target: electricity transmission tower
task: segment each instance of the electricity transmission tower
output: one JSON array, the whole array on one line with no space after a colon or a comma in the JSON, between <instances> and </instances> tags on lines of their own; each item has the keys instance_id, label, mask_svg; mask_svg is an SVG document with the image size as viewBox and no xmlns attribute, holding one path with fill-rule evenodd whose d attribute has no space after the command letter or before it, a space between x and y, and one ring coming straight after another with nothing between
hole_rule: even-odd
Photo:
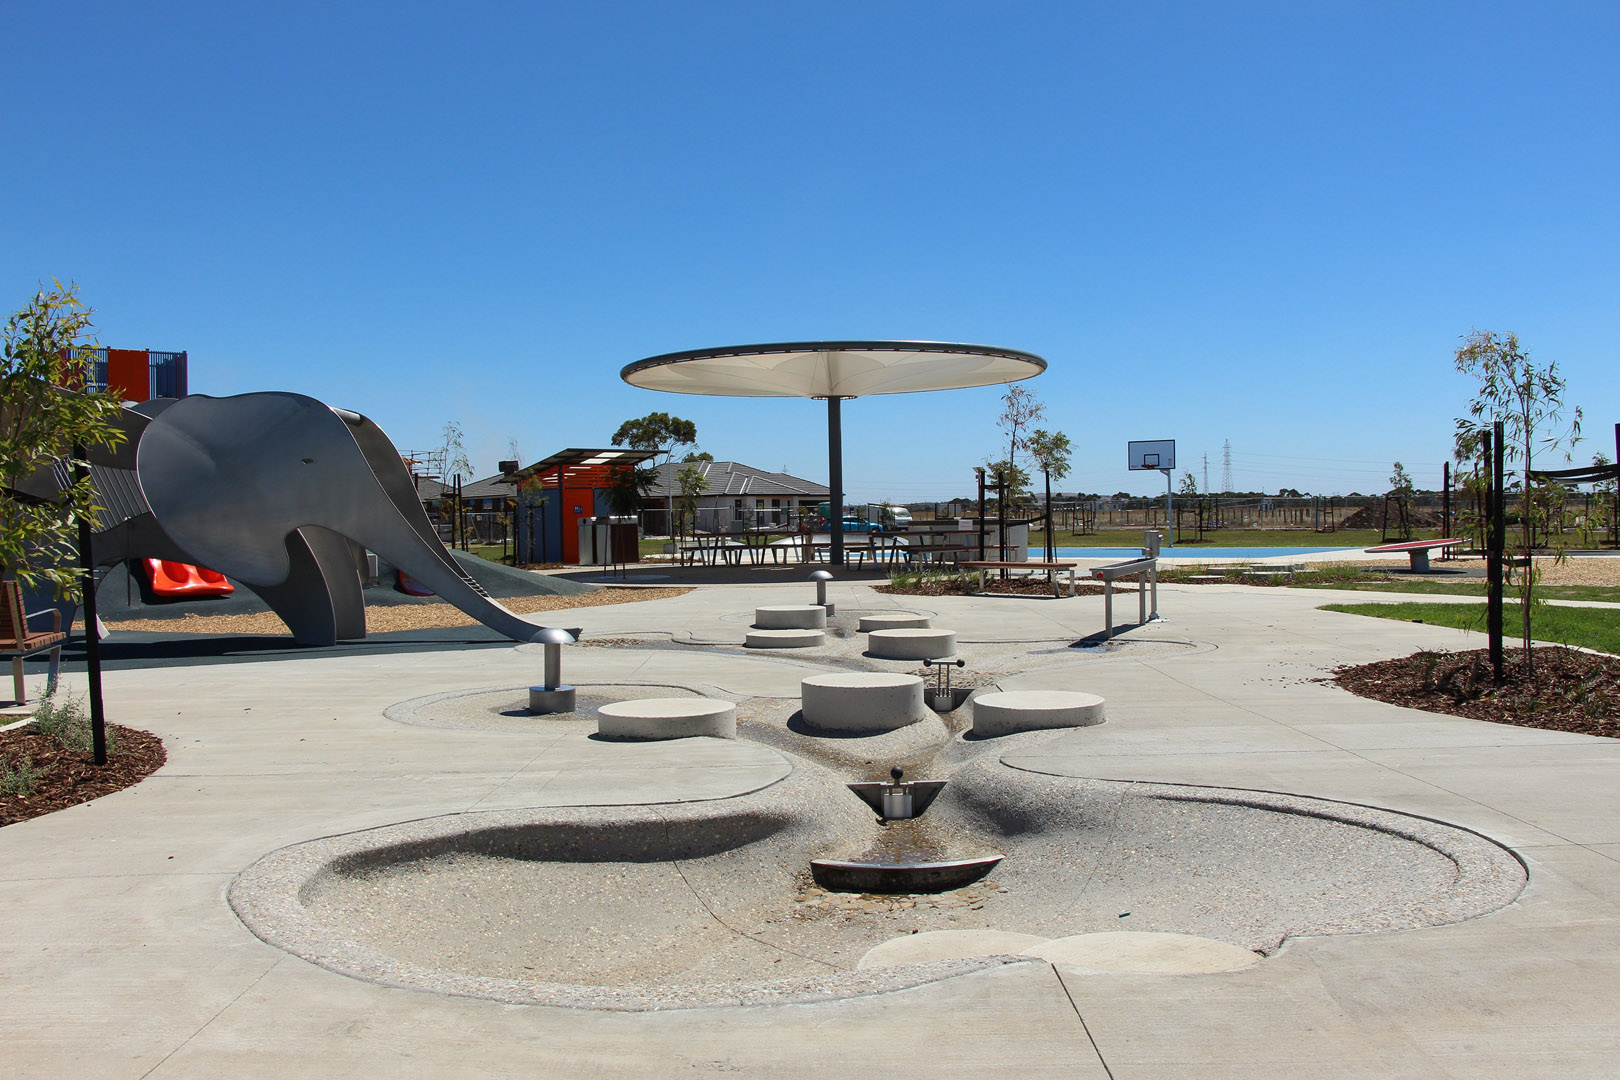
<instances>
[{"instance_id":1,"label":"electricity transmission tower","mask_svg":"<svg viewBox=\"0 0 1620 1080\"><path fill-rule=\"evenodd\" d=\"M1223 493L1231 493L1233 489L1233 483L1231 467L1231 448L1229 439L1224 441L1223 448L1223 460L1222 483Z\"/></svg>"}]
</instances>

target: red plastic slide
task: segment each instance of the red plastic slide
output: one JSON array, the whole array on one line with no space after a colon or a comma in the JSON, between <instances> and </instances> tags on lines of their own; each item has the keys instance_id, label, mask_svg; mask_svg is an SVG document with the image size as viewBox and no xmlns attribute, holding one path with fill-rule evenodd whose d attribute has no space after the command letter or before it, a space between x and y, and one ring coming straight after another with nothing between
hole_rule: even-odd
<instances>
[{"instance_id":1,"label":"red plastic slide","mask_svg":"<svg viewBox=\"0 0 1620 1080\"><path fill-rule=\"evenodd\" d=\"M400 591L412 596L422 597L435 596L434 591L410 577L403 570L396 570L398 586Z\"/></svg>"},{"instance_id":2,"label":"red plastic slide","mask_svg":"<svg viewBox=\"0 0 1620 1080\"><path fill-rule=\"evenodd\" d=\"M174 561L149 558L141 560L147 573L153 594L165 598L217 597L231 595L235 588L223 575L210 569Z\"/></svg>"}]
</instances>

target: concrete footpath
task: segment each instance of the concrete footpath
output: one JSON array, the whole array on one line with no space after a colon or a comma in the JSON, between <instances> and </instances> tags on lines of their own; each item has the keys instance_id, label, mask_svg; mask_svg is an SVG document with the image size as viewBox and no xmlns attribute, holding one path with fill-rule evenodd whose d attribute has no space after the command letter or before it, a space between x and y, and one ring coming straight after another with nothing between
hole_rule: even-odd
<instances>
[{"instance_id":1,"label":"concrete footpath","mask_svg":"<svg viewBox=\"0 0 1620 1080\"><path fill-rule=\"evenodd\" d=\"M1317 605L1368 595L1309 590L1161 586L1163 621L1125 632L1132 644L1105 655L1066 648L1101 628L1102 598L890 598L861 583L832 584L840 610L926 609L958 633L967 670L993 666L1002 689L1080 689L1106 697L1108 723L1007 750L1003 764L1036 773L1258 789L1369 804L1462 825L1510 846L1529 867L1529 887L1507 908L1467 923L1396 933L1294 939L1279 953L1243 971L1197 975L1104 975L1058 964L1022 963L902 991L814 1004L629 1013L518 1006L375 985L334 973L261 942L235 917L224 896L235 875L269 851L304 840L436 815L509 807L611 805L725 799L780 781L791 760L760 744L702 739L628 746L546 730L449 730L394 722L386 708L425 695L537 683L542 659L534 646L433 649L109 671L108 716L163 737L169 764L134 789L0 831L0 1074L19 1077L578 1077L763 1076L1219 1078L1612 1078L1620 1065L1620 742L1425 714L1354 697L1320 681L1334 666L1479 643L1469 632L1320 612ZM591 638L648 636L649 647L568 649L564 677L576 684L669 686L741 697L796 697L800 678L829 668L814 650L759 656L738 647L755 605L804 602L805 583L709 585L677 599L567 611Z\"/></svg>"}]
</instances>

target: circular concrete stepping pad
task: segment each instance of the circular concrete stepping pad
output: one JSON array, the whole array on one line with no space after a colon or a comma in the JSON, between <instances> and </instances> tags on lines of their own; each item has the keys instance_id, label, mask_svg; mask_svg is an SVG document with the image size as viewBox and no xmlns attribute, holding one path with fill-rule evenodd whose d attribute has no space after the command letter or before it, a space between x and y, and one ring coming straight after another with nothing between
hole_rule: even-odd
<instances>
[{"instance_id":1,"label":"circular concrete stepping pad","mask_svg":"<svg viewBox=\"0 0 1620 1080\"><path fill-rule=\"evenodd\" d=\"M825 634L821 629L765 629L748 631L745 636L745 648L800 648L821 646L825 643Z\"/></svg>"},{"instance_id":2,"label":"circular concrete stepping pad","mask_svg":"<svg viewBox=\"0 0 1620 1080\"><path fill-rule=\"evenodd\" d=\"M775 605L755 608L754 625L760 629L820 629L826 627L827 609L820 605Z\"/></svg>"},{"instance_id":3,"label":"circular concrete stepping pad","mask_svg":"<svg viewBox=\"0 0 1620 1080\"><path fill-rule=\"evenodd\" d=\"M872 656L885 659L914 660L955 656L956 650L956 632L951 630L916 628L874 630L868 634L868 652Z\"/></svg>"},{"instance_id":4,"label":"circular concrete stepping pad","mask_svg":"<svg viewBox=\"0 0 1620 1080\"><path fill-rule=\"evenodd\" d=\"M612 703L598 708L598 733L605 738L650 740L706 736L734 738L736 734L736 706L730 702L698 697L639 699Z\"/></svg>"},{"instance_id":5,"label":"circular concrete stepping pad","mask_svg":"<svg viewBox=\"0 0 1620 1080\"><path fill-rule=\"evenodd\" d=\"M931 621L929 616L910 613L884 613L864 616L859 619L858 631L864 633L892 629L931 629Z\"/></svg>"},{"instance_id":6,"label":"circular concrete stepping pad","mask_svg":"<svg viewBox=\"0 0 1620 1080\"><path fill-rule=\"evenodd\" d=\"M887 732L911 725L931 715L923 702L923 680L916 675L881 673L839 673L807 677L801 681L802 718L807 726L826 731L857 732Z\"/></svg>"},{"instance_id":7,"label":"circular concrete stepping pad","mask_svg":"<svg viewBox=\"0 0 1620 1080\"><path fill-rule=\"evenodd\" d=\"M1012 691L981 695L973 700L973 733L978 736L987 737L1019 732L1054 728L1090 726L1104 722L1104 699L1097 695L1072 691Z\"/></svg>"},{"instance_id":8,"label":"circular concrete stepping pad","mask_svg":"<svg viewBox=\"0 0 1620 1080\"><path fill-rule=\"evenodd\" d=\"M863 955L857 966L859 970L929 962L938 960L997 955L1034 955L1030 950L1052 943L1050 939L1034 935L985 929L981 930L951 930L926 932L895 937L872 948Z\"/></svg>"},{"instance_id":9,"label":"circular concrete stepping pad","mask_svg":"<svg viewBox=\"0 0 1620 1080\"><path fill-rule=\"evenodd\" d=\"M1098 972L1188 974L1214 973L1241 970L1260 962L1260 954L1230 943L1209 938L1173 933L1122 931L1086 934L1060 938L1020 950L1021 954L1037 957L1055 964Z\"/></svg>"}]
</instances>

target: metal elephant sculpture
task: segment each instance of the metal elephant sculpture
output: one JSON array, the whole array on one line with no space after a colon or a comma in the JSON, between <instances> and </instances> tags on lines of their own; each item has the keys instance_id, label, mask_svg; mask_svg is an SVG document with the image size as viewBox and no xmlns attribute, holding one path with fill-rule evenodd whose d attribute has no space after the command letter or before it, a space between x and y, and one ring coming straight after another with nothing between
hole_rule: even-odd
<instances>
[{"instance_id":1,"label":"metal elephant sculpture","mask_svg":"<svg viewBox=\"0 0 1620 1080\"><path fill-rule=\"evenodd\" d=\"M450 557L431 526L400 455L382 430L363 416L293 393L268 392L218 398L202 395L143 403L124 412L129 444L95 463L99 495L107 508L95 550L100 563L136 557L166 558L212 567L252 589L284 620L299 643L322 644L366 636L362 583L368 548L487 626L517 641L557 641L562 632L529 622L490 598Z\"/></svg>"}]
</instances>

